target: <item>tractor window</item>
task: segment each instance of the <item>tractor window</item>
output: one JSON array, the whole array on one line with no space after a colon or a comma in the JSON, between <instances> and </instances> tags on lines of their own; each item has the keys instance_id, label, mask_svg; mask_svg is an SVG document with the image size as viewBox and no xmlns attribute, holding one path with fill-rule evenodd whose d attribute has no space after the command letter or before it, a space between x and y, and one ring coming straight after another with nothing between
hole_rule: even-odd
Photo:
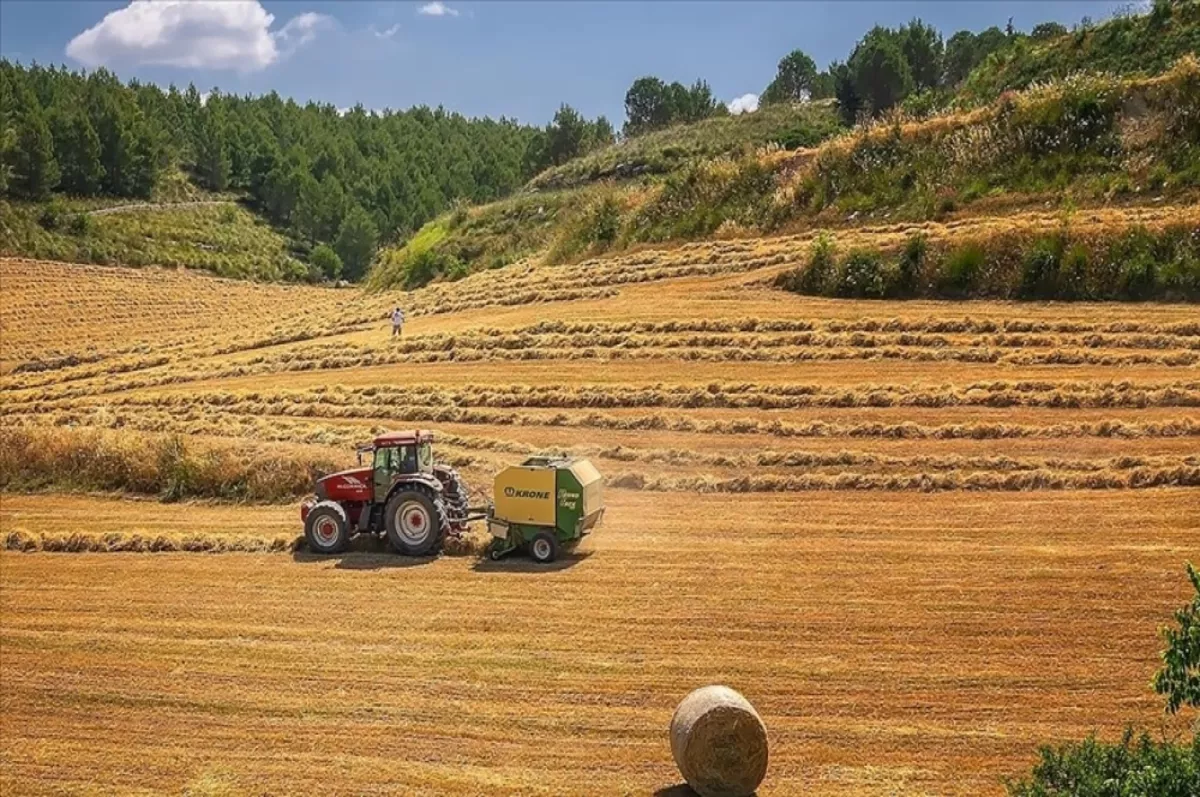
<instances>
[{"instance_id":1,"label":"tractor window","mask_svg":"<svg viewBox=\"0 0 1200 797\"><path fill-rule=\"evenodd\" d=\"M374 465L376 471L392 475L412 473L417 469L417 456L416 447L409 445L383 447L376 450Z\"/></svg>"},{"instance_id":2,"label":"tractor window","mask_svg":"<svg viewBox=\"0 0 1200 797\"><path fill-rule=\"evenodd\" d=\"M422 472L432 472L433 462L432 445L427 442L419 445L417 449L418 463L419 470Z\"/></svg>"}]
</instances>

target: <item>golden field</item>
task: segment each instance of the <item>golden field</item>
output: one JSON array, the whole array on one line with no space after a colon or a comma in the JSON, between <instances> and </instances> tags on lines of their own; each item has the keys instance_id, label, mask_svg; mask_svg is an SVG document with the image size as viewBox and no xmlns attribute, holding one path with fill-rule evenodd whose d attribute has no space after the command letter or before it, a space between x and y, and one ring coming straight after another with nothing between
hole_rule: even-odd
<instances>
[{"instance_id":1,"label":"golden field","mask_svg":"<svg viewBox=\"0 0 1200 797\"><path fill-rule=\"evenodd\" d=\"M665 733L674 706L692 687L722 681L744 692L766 720L773 746L763 794L994 794L1031 764L1038 744L1163 722L1148 684L1157 662L1157 628L1184 597L1183 560L1200 558L1200 327L1195 305L829 300L772 289L773 276L805 260L812 235L713 241L558 266L520 264L404 295L248 284L178 272L0 260L1 474L12 481L0 498L0 726L4 793L652 793L678 784ZM468 552L413 562L366 544L327 560L292 549L301 529L294 501L311 471L353 463L353 446L385 428L432 427L441 454L483 492L496 468L534 452L567 450L592 457L609 482L606 524L571 558L544 570L519 559L487 564ZM1030 210L922 226L932 240L1013 227L1052 230L1058 214ZM1197 222L1195 207L1082 210L1072 228ZM202 500L164 503L155 498L171 476L161 454L182 439ZM890 246L913 231L901 224L836 231L840 245ZM385 314L399 301L410 311L403 341L391 341Z\"/></svg>"}]
</instances>

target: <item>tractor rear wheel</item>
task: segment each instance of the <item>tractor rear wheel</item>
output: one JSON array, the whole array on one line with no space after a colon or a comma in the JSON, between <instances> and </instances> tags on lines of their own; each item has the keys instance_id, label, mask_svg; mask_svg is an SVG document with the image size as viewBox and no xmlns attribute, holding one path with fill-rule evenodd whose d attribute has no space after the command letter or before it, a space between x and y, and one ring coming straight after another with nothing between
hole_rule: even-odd
<instances>
[{"instance_id":1,"label":"tractor rear wheel","mask_svg":"<svg viewBox=\"0 0 1200 797\"><path fill-rule=\"evenodd\" d=\"M397 492L389 500L385 508L386 531L389 542L398 553L411 556L426 556L437 552L448 524L444 507L438 498L421 489L405 489Z\"/></svg>"},{"instance_id":2,"label":"tractor rear wheel","mask_svg":"<svg viewBox=\"0 0 1200 797\"><path fill-rule=\"evenodd\" d=\"M560 546L556 536L549 532L543 531L537 533L528 544L529 551L532 558L540 564L549 564L557 558Z\"/></svg>"},{"instance_id":3,"label":"tractor rear wheel","mask_svg":"<svg viewBox=\"0 0 1200 797\"><path fill-rule=\"evenodd\" d=\"M349 538L347 518L343 509L338 505L331 502L318 504L310 511L305 523L305 536L308 547L313 552L323 554L335 554L343 552L348 544Z\"/></svg>"}]
</instances>

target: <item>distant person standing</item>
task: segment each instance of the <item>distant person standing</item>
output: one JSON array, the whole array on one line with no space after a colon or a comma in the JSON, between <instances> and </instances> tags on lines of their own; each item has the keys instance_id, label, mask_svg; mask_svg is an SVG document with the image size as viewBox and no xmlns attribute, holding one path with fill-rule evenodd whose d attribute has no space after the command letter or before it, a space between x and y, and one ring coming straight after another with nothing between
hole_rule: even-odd
<instances>
[{"instance_id":1,"label":"distant person standing","mask_svg":"<svg viewBox=\"0 0 1200 797\"><path fill-rule=\"evenodd\" d=\"M402 334L402 329L405 319L404 311L398 306L393 311L391 315L392 325L392 337L400 337Z\"/></svg>"}]
</instances>

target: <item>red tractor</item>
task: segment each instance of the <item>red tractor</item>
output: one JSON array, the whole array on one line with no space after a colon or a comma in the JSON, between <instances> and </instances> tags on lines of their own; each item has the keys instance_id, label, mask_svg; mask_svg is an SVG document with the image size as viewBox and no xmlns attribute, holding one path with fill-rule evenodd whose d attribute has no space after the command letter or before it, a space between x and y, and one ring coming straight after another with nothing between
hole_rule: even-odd
<instances>
[{"instance_id":1,"label":"red tractor","mask_svg":"<svg viewBox=\"0 0 1200 797\"><path fill-rule=\"evenodd\" d=\"M454 468L434 463L432 447L433 435L427 431L390 432L375 438L372 445L358 449L359 467L326 476L316 481L314 498L302 503L301 512L308 547L314 552L328 554L344 551L352 536L367 533L386 538L397 552L414 557L436 554L445 538L461 535L471 519L465 487ZM371 467L363 466L363 454L370 455Z\"/></svg>"}]
</instances>

